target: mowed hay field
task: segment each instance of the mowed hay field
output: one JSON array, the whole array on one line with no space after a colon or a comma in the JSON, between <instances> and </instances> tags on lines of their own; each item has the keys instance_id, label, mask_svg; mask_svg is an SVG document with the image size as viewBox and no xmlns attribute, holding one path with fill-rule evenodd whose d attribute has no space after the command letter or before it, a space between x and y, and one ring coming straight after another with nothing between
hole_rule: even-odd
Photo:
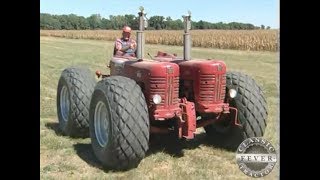
<instances>
[{"instance_id":1,"label":"mowed hay field","mask_svg":"<svg viewBox=\"0 0 320 180\"><path fill-rule=\"evenodd\" d=\"M262 51L270 51L274 52L278 51L279 47L279 30L191 30L192 44L193 47L215 48L224 49L247 50ZM46 36L61 37L75 39L90 39L112 41L121 36L121 30L41 30L39 35ZM183 46L183 30L153 30L151 31L145 31L145 40L147 44L153 44L172 45ZM132 36L135 40L136 33L137 32L133 31Z\"/></svg>"},{"instance_id":2,"label":"mowed hay field","mask_svg":"<svg viewBox=\"0 0 320 180\"><path fill-rule=\"evenodd\" d=\"M93 73L98 69L104 73L108 73L106 66L112 54L113 48L113 42L77 39L69 39L40 36L40 178L43 179L251 179L239 170L235 157L235 152L229 151L210 144L206 138L203 129L198 129L195 141L187 144L183 150L183 155L178 156L175 152L172 144L164 143L159 143L150 147L150 150L137 168L122 172L116 172L102 168L100 164L95 157L91 147L90 138L82 139L74 139L62 135L58 128L58 123L56 105L56 93L58 80L63 69L71 66L86 67L90 69ZM193 58L213 58L225 61L229 71L240 71L248 74L253 77L262 88L265 93L269 111L268 122L264 138L270 141L279 152L279 54L274 52L258 52L214 49L210 48L193 48L191 54ZM179 56L183 56L183 48L179 46L146 45L145 54L149 53L154 56L158 50L175 53ZM276 166L270 174L262 179L279 179L279 161Z\"/></svg>"}]
</instances>

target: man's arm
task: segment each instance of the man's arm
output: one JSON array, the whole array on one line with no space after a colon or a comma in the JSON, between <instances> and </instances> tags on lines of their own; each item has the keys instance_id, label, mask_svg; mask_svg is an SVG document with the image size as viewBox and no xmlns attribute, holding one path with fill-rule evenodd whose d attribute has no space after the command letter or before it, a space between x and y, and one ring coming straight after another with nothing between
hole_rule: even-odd
<instances>
[{"instance_id":1,"label":"man's arm","mask_svg":"<svg viewBox=\"0 0 320 180\"><path fill-rule=\"evenodd\" d=\"M121 41L120 43L118 39L117 39L115 43L115 47L116 51L121 51L122 47Z\"/></svg>"},{"instance_id":2,"label":"man's arm","mask_svg":"<svg viewBox=\"0 0 320 180\"><path fill-rule=\"evenodd\" d=\"M128 46L122 47L122 46L121 42L117 41L116 44L116 49L120 51L125 52L129 49L131 49L135 50L136 46L136 42L132 39L130 42L130 45Z\"/></svg>"},{"instance_id":3,"label":"man's arm","mask_svg":"<svg viewBox=\"0 0 320 180\"><path fill-rule=\"evenodd\" d=\"M130 48L128 47L123 47L121 42L120 39L117 39L115 42L114 55L118 54L119 55L124 53Z\"/></svg>"},{"instance_id":4,"label":"man's arm","mask_svg":"<svg viewBox=\"0 0 320 180\"><path fill-rule=\"evenodd\" d=\"M132 39L131 42L130 48L134 50L132 51L136 51L137 44L136 41Z\"/></svg>"},{"instance_id":5,"label":"man's arm","mask_svg":"<svg viewBox=\"0 0 320 180\"><path fill-rule=\"evenodd\" d=\"M126 46L128 47L122 47L120 50L120 51L125 52L129 49L130 49L130 46Z\"/></svg>"}]
</instances>

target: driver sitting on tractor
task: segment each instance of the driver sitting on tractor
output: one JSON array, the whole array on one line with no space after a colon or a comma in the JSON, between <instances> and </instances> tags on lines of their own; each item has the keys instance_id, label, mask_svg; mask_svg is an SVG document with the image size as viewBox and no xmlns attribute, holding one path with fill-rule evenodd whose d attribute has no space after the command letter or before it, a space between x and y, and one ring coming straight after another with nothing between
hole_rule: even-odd
<instances>
[{"instance_id":1,"label":"driver sitting on tractor","mask_svg":"<svg viewBox=\"0 0 320 180\"><path fill-rule=\"evenodd\" d=\"M122 38L117 39L115 42L114 52L114 56L128 56L135 57L136 55L136 47L137 45L135 40L130 38L131 33L131 29L129 26L125 26L123 27Z\"/></svg>"}]
</instances>

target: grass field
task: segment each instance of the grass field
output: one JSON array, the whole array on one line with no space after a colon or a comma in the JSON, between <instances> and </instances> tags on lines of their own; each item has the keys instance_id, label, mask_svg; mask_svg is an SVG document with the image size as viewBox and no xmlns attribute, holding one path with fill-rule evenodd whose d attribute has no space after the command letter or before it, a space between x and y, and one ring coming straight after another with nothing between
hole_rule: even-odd
<instances>
[{"instance_id":1,"label":"grass field","mask_svg":"<svg viewBox=\"0 0 320 180\"><path fill-rule=\"evenodd\" d=\"M177 179L249 179L249 177L243 174L239 169L235 160L235 153L211 145L207 142L203 129L199 129L196 141L183 150L183 156L175 156L171 146L165 143L151 147L150 150L137 168L123 172L115 172L108 170L102 168L93 153L89 138L83 139L73 139L68 137L62 136L58 128L58 123L56 107L56 91L59 77L64 68L71 66L75 66L88 67L93 72L98 69L105 73L108 73L106 65L111 56L113 48L113 42L109 42L93 40L80 40L49 37L40 37L40 179ZM193 58L213 58L225 61L229 70L241 71L250 75L263 87L268 104L268 124L264 138L268 139L279 151L279 54L272 52L255 52L201 48L193 48L191 54ZM147 45L144 53L155 55L158 50L174 53L181 57L183 48L178 46ZM263 179L279 179L279 161L275 169L267 176Z\"/></svg>"}]
</instances>

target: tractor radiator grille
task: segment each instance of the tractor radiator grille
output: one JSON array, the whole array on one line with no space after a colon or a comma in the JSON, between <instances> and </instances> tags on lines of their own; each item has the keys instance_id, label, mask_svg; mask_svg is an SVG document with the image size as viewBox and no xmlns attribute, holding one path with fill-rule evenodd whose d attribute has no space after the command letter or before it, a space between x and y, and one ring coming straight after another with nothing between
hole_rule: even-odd
<instances>
[{"instance_id":1,"label":"tractor radiator grille","mask_svg":"<svg viewBox=\"0 0 320 180\"><path fill-rule=\"evenodd\" d=\"M153 95L158 94L161 96L162 100L160 104L158 104L164 106L176 104L179 102L178 96L179 92L179 77L169 76L165 77L150 77L150 95L149 102L152 104L154 104L152 99L153 97Z\"/></svg>"},{"instance_id":2,"label":"tractor radiator grille","mask_svg":"<svg viewBox=\"0 0 320 180\"><path fill-rule=\"evenodd\" d=\"M217 93L216 97L216 101L224 101L226 92L226 74L221 74L217 75L217 77L218 81L216 83L218 87L217 91L215 92Z\"/></svg>"},{"instance_id":3,"label":"tractor radiator grille","mask_svg":"<svg viewBox=\"0 0 320 180\"><path fill-rule=\"evenodd\" d=\"M221 75L217 74L201 74L200 77L199 97L199 100L206 103L214 103L218 101L223 101L225 97L225 86L226 78L225 74Z\"/></svg>"}]
</instances>

